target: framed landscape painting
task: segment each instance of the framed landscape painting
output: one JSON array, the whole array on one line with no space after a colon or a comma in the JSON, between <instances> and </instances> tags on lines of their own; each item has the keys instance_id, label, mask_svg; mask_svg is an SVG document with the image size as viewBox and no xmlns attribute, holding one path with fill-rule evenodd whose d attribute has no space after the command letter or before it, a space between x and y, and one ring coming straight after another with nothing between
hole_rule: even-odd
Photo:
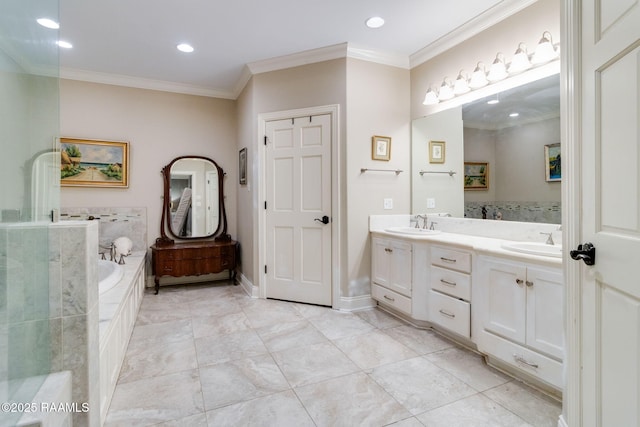
<instances>
[{"instance_id":1,"label":"framed landscape painting","mask_svg":"<svg viewBox=\"0 0 640 427\"><path fill-rule=\"evenodd\" d=\"M60 176L62 186L81 187L116 187L127 188L129 172L129 142L107 141L67 138L60 138L60 153L61 157Z\"/></svg>"},{"instance_id":2,"label":"framed landscape painting","mask_svg":"<svg viewBox=\"0 0 640 427\"><path fill-rule=\"evenodd\" d=\"M489 190L489 164L486 162L464 162L464 190Z\"/></svg>"},{"instance_id":3,"label":"framed landscape painting","mask_svg":"<svg viewBox=\"0 0 640 427\"><path fill-rule=\"evenodd\" d=\"M544 149L545 165L545 178L547 182L556 182L561 181L562 174L561 165L560 143L545 145Z\"/></svg>"}]
</instances>

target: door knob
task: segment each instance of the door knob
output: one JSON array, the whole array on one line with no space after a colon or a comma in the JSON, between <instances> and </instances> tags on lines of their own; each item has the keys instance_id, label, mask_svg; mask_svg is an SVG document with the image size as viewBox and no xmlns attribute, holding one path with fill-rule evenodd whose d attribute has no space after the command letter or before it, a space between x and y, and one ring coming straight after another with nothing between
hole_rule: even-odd
<instances>
[{"instance_id":1,"label":"door knob","mask_svg":"<svg viewBox=\"0 0 640 427\"><path fill-rule=\"evenodd\" d=\"M329 217L325 215L321 219L319 218L315 218L314 221L316 221L320 222L324 224L328 224L329 222Z\"/></svg>"},{"instance_id":2,"label":"door knob","mask_svg":"<svg viewBox=\"0 0 640 427\"><path fill-rule=\"evenodd\" d=\"M583 243L585 244L580 244L576 250L571 250L570 253L571 258L575 260L583 260L585 264L590 266L595 264L596 248L590 243Z\"/></svg>"}]
</instances>

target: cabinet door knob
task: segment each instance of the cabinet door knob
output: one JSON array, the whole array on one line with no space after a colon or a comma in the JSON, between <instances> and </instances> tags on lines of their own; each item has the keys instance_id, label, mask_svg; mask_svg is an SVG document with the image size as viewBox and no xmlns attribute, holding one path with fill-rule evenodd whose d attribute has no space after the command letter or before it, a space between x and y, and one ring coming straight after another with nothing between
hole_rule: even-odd
<instances>
[{"instance_id":1,"label":"cabinet door knob","mask_svg":"<svg viewBox=\"0 0 640 427\"><path fill-rule=\"evenodd\" d=\"M516 282L518 285L522 285L523 284L523 280L522 279L518 279L517 277Z\"/></svg>"},{"instance_id":2,"label":"cabinet door knob","mask_svg":"<svg viewBox=\"0 0 640 427\"><path fill-rule=\"evenodd\" d=\"M390 253L394 252L393 251L393 250L389 248L385 248L385 252Z\"/></svg>"},{"instance_id":3,"label":"cabinet door knob","mask_svg":"<svg viewBox=\"0 0 640 427\"><path fill-rule=\"evenodd\" d=\"M534 283L531 281L526 281L526 284L528 287L532 287Z\"/></svg>"}]
</instances>

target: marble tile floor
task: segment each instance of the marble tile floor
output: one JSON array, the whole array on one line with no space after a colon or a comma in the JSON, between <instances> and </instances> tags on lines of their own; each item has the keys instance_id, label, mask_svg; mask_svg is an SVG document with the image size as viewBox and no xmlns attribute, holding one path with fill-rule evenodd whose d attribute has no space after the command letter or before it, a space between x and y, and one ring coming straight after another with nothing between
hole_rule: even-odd
<instances>
[{"instance_id":1,"label":"marble tile floor","mask_svg":"<svg viewBox=\"0 0 640 427\"><path fill-rule=\"evenodd\" d=\"M272 300L251 299L238 287L227 282L163 287L158 295L145 294L104 426L210 426L395 426L402 427L425 426L556 426L562 408L558 402L485 365L480 356L460 347L432 331L418 329L403 323L379 309L346 314L323 307Z\"/></svg>"}]
</instances>

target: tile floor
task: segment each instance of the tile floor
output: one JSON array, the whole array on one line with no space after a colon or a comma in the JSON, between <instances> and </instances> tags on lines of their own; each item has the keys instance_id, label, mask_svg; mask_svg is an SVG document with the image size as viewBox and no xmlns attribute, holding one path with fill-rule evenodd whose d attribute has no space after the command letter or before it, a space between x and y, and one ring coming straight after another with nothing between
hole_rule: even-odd
<instances>
[{"instance_id":1,"label":"tile floor","mask_svg":"<svg viewBox=\"0 0 640 427\"><path fill-rule=\"evenodd\" d=\"M344 313L320 307L279 301L250 299L237 285L213 284L163 287L157 296L149 292L144 297L105 424L109 427L120 426L383 426L392 424L399 427L426 426L556 426L561 407L559 403L484 365L481 358L432 332L414 328L377 309L354 313Z\"/></svg>"}]
</instances>

